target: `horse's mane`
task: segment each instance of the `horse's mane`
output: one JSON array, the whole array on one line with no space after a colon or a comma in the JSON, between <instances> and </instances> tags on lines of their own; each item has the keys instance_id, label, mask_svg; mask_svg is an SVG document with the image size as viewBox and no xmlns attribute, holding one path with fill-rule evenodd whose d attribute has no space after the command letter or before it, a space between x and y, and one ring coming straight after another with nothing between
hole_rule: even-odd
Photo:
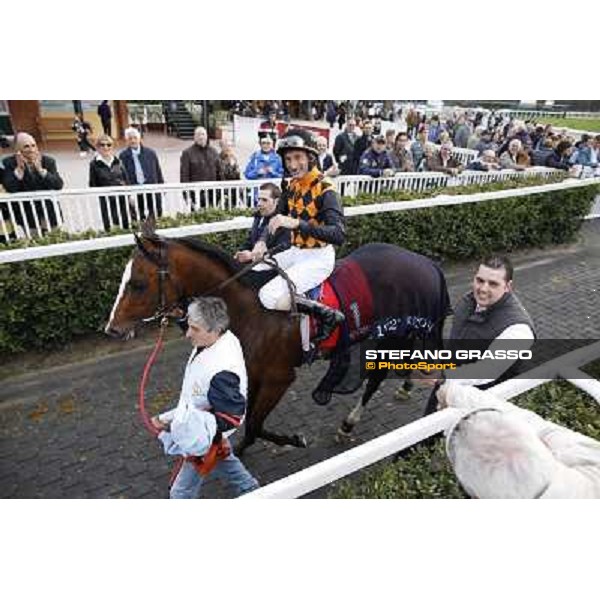
<instances>
[{"instance_id":1,"label":"horse's mane","mask_svg":"<svg viewBox=\"0 0 600 600\"><path fill-rule=\"evenodd\" d=\"M226 268L232 276L237 273L247 265L239 263L228 254L216 246L199 240L194 238L181 238L177 239L170 239L171 242L181 245L193 251L204 255L214 260ZM264 278L256 275L252 270L239 277L238 281L244 285L252 288L257 289L264 284Z\"/></svg>"}]
</instances>

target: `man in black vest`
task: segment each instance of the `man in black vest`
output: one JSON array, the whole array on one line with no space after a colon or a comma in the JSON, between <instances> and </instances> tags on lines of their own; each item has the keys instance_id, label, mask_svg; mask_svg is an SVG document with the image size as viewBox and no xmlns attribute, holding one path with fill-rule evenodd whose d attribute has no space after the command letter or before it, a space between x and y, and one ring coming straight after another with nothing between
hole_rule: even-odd
<instances>
[{"instance_id":1,"label":"man in black vest","mask_svg":"<svg viewBox=\"0 0 600 600\"><path fill-rule=\"evenodd\" d=\"M477 340L485 342L481 349L493 349L494 343L501 340L521 340L518 344L520 350L530 348L536 338L533 321L513 291L513 266L508 258L501 256L491 256L483 260L474 276L471 291L460 300L454 310L454 319L449 338L450 347L453 341L466 340ZM486 372L487 378L482 378L481 363L472 363L464 364L450 374L451 378L461 384L472 385L480 389L486 389L514 376L518 371L518 361L503 361L495 361L493 368ZM430 397L425 412L426 416L437 409L437 384Z\"/></svg>"}]
</instances>

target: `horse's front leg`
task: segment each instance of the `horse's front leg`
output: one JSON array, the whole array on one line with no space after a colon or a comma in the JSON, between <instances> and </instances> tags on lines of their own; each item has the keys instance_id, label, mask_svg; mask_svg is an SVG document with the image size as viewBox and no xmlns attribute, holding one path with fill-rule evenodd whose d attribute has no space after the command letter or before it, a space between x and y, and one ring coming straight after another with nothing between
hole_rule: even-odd
<instances>
[{"instance_id":1,"label":"horse's front leg","mask_svg":"<svg viewBox=\"0 0 600 600\"><path fill-rule=\"evenodd\" d=\"M337 432L336 439L342 441L349 438L352 432L354 427L360 420L365 407L380 385L387 375L387 370L379 370L368 378L366 388L361 399L350 412L343 422Z\"/></svg>"}]
</instances>

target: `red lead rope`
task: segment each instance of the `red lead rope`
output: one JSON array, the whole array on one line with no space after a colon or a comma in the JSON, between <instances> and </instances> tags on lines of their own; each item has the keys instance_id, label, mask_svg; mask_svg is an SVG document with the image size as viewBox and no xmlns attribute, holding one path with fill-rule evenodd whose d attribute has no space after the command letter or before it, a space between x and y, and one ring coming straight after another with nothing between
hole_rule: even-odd
<instances>
[{"instance_id":1,"label":"red lead rope","mask_svg":"<svg viewBox=\"0 0 600 600\"><path fill-rule=\"evenodd\" d=\"M161 323L159 336L152 352L145 365L141 381L140 380L138 406L143 424L150 434L156 437L161 432L152 423L145 406L145 387L152 367L162 347L164 333L168 322L165 318Z\"/></svg>"}]
</instances>

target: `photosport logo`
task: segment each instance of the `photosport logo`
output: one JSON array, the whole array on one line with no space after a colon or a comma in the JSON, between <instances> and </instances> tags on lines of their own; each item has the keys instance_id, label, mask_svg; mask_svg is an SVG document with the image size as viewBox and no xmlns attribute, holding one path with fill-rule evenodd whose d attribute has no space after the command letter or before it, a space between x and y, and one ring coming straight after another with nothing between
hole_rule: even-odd
<instances>
[{"instance_id":1,"label":"photosport logo","mask_svg":"<svg viewBox=\"0 0 600 600\"><path fill-rule=\"evenodd\" d=\"M496 379L502 374L508 373L510 377L527 377L534 368L540 367L552 360L561 361L561 357L575 349L589 344L590 340L496 340L492 343L488 340L445 340L441 342L430 340L400 340L396 339L364 341L360 347L360 360L361 378L367 378L379 370L405 378L416 370L429 375L436 373L448 379Z\"/></svg>"}]
</instances>

